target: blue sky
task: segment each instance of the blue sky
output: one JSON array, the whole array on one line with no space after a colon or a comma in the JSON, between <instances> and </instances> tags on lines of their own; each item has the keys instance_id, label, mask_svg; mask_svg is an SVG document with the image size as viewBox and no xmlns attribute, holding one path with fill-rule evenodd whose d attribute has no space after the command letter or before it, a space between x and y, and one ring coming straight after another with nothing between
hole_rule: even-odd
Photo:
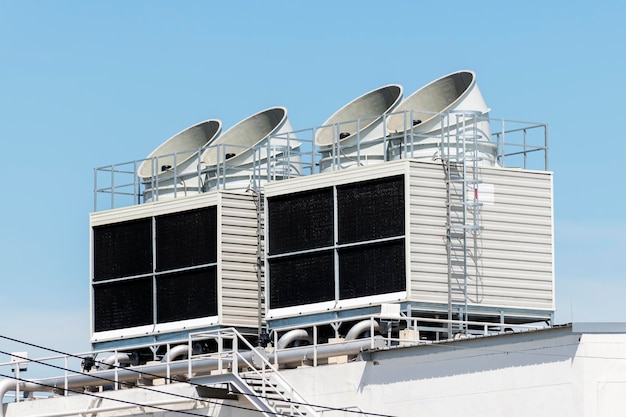
<instances>
[{"instance_id":1,"label":"blue sky","mask_svg":"<svg viewBox=\"0 0 626 417\"><path fill-rule=\"evenodd\" d=\"M550 169L555 172L556 321L626 321L624 302L626 237L621 187L626 141L622 126L626 65L624 54L626 3L615 1L444 2L297 1L168 2L162 1L104 2L0 0L0 180L4 189L0 206L0 334L76 353L89 349L89 213L93 207L93 167L143 158L174 133L205 119L220 118L225 130L250 115L271 106L286 106L294 130L321 125L334 111L361 94L389 83L403 84L406 96L437 77L462 69L475 70L481 91L494 117L549 123ZM27 350L0 339L0 350Z\"/></svg>"}]
</instances>

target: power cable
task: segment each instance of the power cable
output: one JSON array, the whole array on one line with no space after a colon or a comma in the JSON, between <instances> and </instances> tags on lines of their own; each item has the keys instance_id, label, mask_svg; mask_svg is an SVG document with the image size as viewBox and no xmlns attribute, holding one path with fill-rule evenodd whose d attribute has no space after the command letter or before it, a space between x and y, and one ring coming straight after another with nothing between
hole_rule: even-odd
<instances>
[{"instance_id":1,"label":"power cable","mask_svg":"<svg viewBox=\"0 0 626 417\"><path fill-rule=\"evenodd\" d=\"M68 389L66 390L75 394L85 395L104 400L108 400L139 407L152 408L167 412L172 412L196 416L203 416L203 414L192 413L184 410L175 410L155 405L146 405L132 401L124 400L117 398L112 398L99 395L90 392ZM39 382L35 382L22 378L18 378L14 376L5 375L0 373L1 377L9 378L17 381L29 383L33 383L40 386L52 389L56 389L58 387ZM210 402L200 398L184 397L195 401ZM228 405L233 407L250 411L259 411L239 406ZM218 403L217 404L224 406L228 404ZM169 393L168 394L177 396L177 394Z\"/></svg>"},{"instance_id":2,"label":"power cable","mask_svg":"<svg viewBox=\"0 0 626 417\"><path fill-rule=\"evenodd\" d=\"M301 402L290 400L286 400L289 404L296 405L303 405L330 411L339 411L349 413L375 417L396 417L388 414L381 414L341 408ZM215 401L196 398L173 393L169 393L157 390L144 386L135 386L138 388L159 393L197 401L202 401L217 405L262 412L261 411ZM117 384L121 382L99 376L80 372L60 366L46 363L35 359L23 358L13 354L14 357L25 360L64 371L77 373L97 379ZM0 335L1 338L43 350L78 359L84 359L82 356L75 355L16 339L6 336ZM133 372L138 374L152 376L158 378L162 378L162 376L133 369L132 367L123 367L115 365L109 365L115 368ZM210 388L208 386L190 381L182 381L170 377L165 379L171 382L183 382L196 387ZM266 400L268 397L256 394L247 394L247 395ZM23 381L38 384L42 386L50 387L45 384L28 380ZM83 393L68 389L67 391L80 394ZM12 355L8 352L0 351L1 354ZM289 416L284 414L276 414L282 416ZM6 375L0 374L0 376L7 377ZM15 377L7 376L15 380ZM100 397L107 399L109 397Z\"/></svg>"}]
</instances>

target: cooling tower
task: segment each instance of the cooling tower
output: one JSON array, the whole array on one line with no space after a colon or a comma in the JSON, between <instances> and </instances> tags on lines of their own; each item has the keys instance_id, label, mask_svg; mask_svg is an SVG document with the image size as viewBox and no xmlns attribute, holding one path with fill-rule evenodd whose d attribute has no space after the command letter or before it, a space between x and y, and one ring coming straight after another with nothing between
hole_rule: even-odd
<instances>
[{"instance_id":1,"label":"cooling tower","mask_svg":"<svg viewBox=\"0 0 626 417\"><path fill-rule=\"evenodd\" d=\"M217 119L211 119L192 126L176 134L155 149L141 164L136 172L144 186L144 203L161 199L172 198L194 194L201 192L202 186L199 173L199 150L214 141L222 131L222 122Z\"/></svg>"},{"instance_id":2,"label":"cooling tower","mask_svg":"<svg viewBox=\"0 0 626 417\"><path fill-rule=\"evenodd\" d=\"M383 162L385 158L385 145L383 115L392 111L401 102L403 89L401 85L391 84L371 91L353 100L334 113L315 134L315 144L319 146L322 157L320 164L320 171L331 171L351 167Z\"/></svg>"},{"instance_id":3,"label":"cooling tower","mask_svg":"<svg viewBox=\"0 0 626 417\"><path fill-rule=\"evenodd\" d=\"M225 189L244 189L261 185L270 180L278 180L301 175L300 159L297 153L301 144L294 135L290 133L292 129L287 117L287 109L283 107L272 107L248 117L229 129L216 140L202 153L201 157L204 179L204 190Z\"/></svg>"},{"instance_id":4,"label":"cooling tower","mask_svg":"<svg viewBox=\"0 0 626 417\"><path fill-rule=\"evenodd\" d=\"M459 71L442 77L421 88L405 99L386 120L391 143L390 159L407 158L430 160L446 156L455 159L471 153L471 157L479 160L481 165L493 166L496 162L496 146L491 141L491 133L488 118L489 110L476 83L476 74L471 71Z\"/></svg>"}]
</instances>

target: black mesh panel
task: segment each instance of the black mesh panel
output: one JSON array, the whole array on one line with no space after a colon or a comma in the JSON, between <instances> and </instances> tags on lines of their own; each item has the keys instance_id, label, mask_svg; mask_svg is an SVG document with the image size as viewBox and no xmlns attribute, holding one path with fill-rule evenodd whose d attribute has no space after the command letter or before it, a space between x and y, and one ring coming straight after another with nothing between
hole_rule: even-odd
<instances>
[{"instance_id":1,"label":"black mesh panel","mask_svg":"<svg viewBox=\"0 0 626 417\"><path fill-rule=\"evenodd\" d=\"M324 188L310 191L275 197L268 199L269 237L269 254L287 253L301 250L325 247L333 244L333 188Z\"/></svg>"},{"instance_id":2,"label":"black mesh panel","mask_svg":"<svg viewBox=\"0 0 626 417\"><path fill-rule=\"evenodd\" d=\"M402 291L406 290L404 239L381 243L347 248L339 250L339 279L340 299L346 299Z\"/></svg>"},{"instance_id":3,"label":"black mesh panel","mask_svg":"<svg viewBox=\"0 0 626 417\"><path fill-rule=\"evenodd\" d=\"M133 276L152 272L152 225L151 218L124 222L101 226L97 226L93 228L94 281L100 281L108 279Z\"/></svg>"},{"instance_id":4,"label":"black mesh panel","mask_svg":"<svg viewBox=\"0 0 626 417\"><path fill-rule=\"evenodd\" d=\"M326 301L335 300L333 250L327 250L318 253L293 256L270 260L270 292L270 308L280 308Z\"/></svg>"},{"instance_id":5,"label":"black mesh panel","mask_svg":"<svg viewBox=\"0 0 626 417\"><path fill-rule=\"evenodd\" d=\"M404 235L404 218L405 214L404 205L404 175L337 186L338 228L338 238L340 244L357 242L389 237Z\"/></svg>"},{"instance_id":6,"label":"black mesh panel","mask_svg":"<svg viewBox=\"0 0 626 417\"><path fill-rule=\"evenodd\" d=\"M205 208L164 215L156 217L156 233L157 271L162 271L217 262L217 207L213 206Z\"/></svg>"},{"instance_id":7,"label":"black mesh panel","mask_svg":"<svg viewBox=\"0 0 626 417\"><path fill-rule=\"evenodd\" d=\"M96 332L134 327L153 323L152 294L152 278L140 278L131 280L95 285L94 289L94 328Z\"/></svg>"},{"instance_id":8,"label":"black mesh panel","mask_svg":"<svg viewBox=\"0 0 626 417\"><path fill-rule=\"evenodd\" d=\"M157 277L157 322L162 323L217 315L217 282L216 267L210 267L197 270L180 272Z\"/></svg>"}]
</instances>

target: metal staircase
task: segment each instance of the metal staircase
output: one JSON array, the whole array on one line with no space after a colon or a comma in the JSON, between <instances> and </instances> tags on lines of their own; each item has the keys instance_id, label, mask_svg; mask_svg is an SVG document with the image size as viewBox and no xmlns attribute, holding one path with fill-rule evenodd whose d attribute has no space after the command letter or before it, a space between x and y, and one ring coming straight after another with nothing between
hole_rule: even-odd
<instances>
[{"instance_id":1,"label":"metal staircase","mask_svg":"<svg viewBox=\"0 0 626 417\"><path fill-rule=\"evenodd\" d=\"M243 393L249 400L260 403L263 412L270 416L293 416L312 417L320 415L310 406L306 403L282 377L275 369L274 371L264 372L252 371L239 374L240 379L245 385L247 392Z\"/></svg>"},{"instance_id":2,"label":"metal staircase","mask_svg":"<svg viewBox=\"0 0 626 417\"><path fill-rule=\"evenodd\" d=\"M316 417L320 415L289 383L279 372L277 366L273 365L267 358L264 350L255 348L238 332L234 329L222 329L214 335L220 347L220 351L217 356L221 363L216 374L203 378L203 386L228 386L231 393L244 396L253 407L268 417L283 416L306 417ZM225 340L230 340L232 347L226 350L222 348ZM239 349L241 343L243 350Z\"/></svg>"},{"instance_id":3,"label":"metal staircase","mask_svg":"<svg viewBox=\"0 0 626 417\"><path fill-rule=\"evenodd\" d=\"M468 302L470 298L470 286L472 282L478 287L479 283L478 244L478 235L482 229L480 211L482 204L478 201L479 175L479 163L478 150L480 135L478 124L481 114L474 112L450 112L444 118L441 154L446 175L447 205L447 246L448 268L448 321L459 320L456 324L448 324L448 335L451 339L456 334L467 334L467 325L462 323L468 322Z\"/></svg>"}]
</instances>

